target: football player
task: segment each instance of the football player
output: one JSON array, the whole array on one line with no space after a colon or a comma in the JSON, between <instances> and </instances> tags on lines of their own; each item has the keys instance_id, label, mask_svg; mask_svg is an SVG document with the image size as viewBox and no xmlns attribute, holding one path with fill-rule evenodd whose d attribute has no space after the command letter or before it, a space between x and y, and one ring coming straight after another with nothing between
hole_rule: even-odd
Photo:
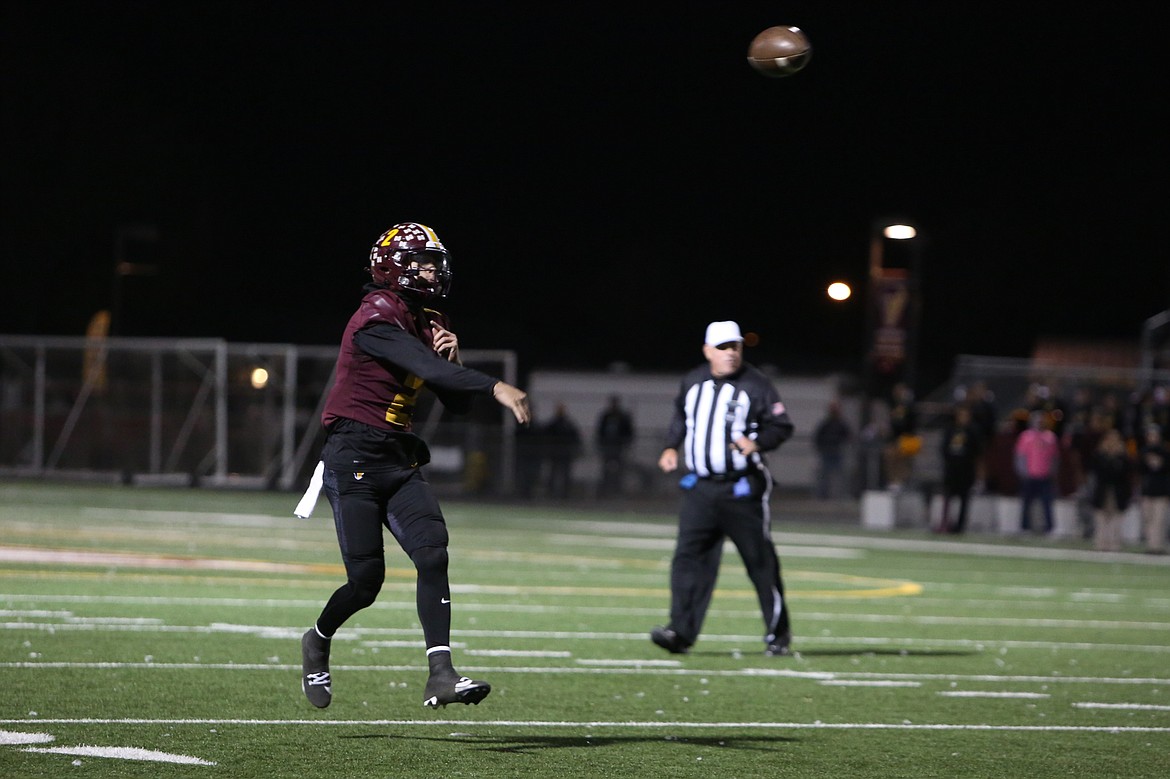
<instances>
[{"instance_id":1,"label":"football player","mask_svg":"<svg viewBox=\"0 0 1170 779\"><path fill-rule=\"evenodd\" d=\"M302 637L303 691L312 704L322 709L331 703L332 687L329 658L332 637L351 615L375 602L385 578L383 527L387 528L417 569L416 599L430 671L423 698L426 706L441 707L451 703L478 704L490 691L490 684L462 676L454 669L450 647L451 601L448 574L448 532L439 504L420 468L431 460L426 443L412 431L412 419L419 393L426 387L452 412L466 412L475 394L490 395L523 425L531 420L525 391L461 364L458 340L445 314L431 307L448 295L451 281L450 255L431 227L408 221L394 226L379 237L370 251L369 270L372 280L344 330L333 384L321 418L327 435L322 454L321 484L332 509L347 582L333 593L314 624Z\"/></svg>"}]
</instances>

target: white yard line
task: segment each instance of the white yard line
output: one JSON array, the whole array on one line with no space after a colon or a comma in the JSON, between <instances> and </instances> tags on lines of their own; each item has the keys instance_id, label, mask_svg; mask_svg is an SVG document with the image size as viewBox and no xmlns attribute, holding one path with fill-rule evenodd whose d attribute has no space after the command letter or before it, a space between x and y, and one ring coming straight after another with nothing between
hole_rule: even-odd
<instances>
[{"instance_id":1,"label":"white yard line","mask_svg":"<svg viewBox=\"0 0 1170 779\"><path fill-rule=\"evenodd\" d=\"M1144 652L1170 654L1170 644L1115 644L1080 642L960 639L874 636L815 636L803 639L798 651L814 652L817 645L850 646L859 654L875 647L904 649L955 648L983 651L994 648L1013 649ZM252 634L262 638L288 639L300 637L303 627L243 625L227 623L188 626L148 624L45 622L29 620L0 622L0 629L54 632L70 631L193 634ZM623 633L576 631L494 630L453 629L452 636L458 638L629 641L646 642L648 633ZM417 628L347 628L343 637L418 636ZM704 645L739 644L756 649L760 643L759 636L710 634L703 637Z\"/></svg>"},{"instance_id":2,"label":"white yard line","mask_svg":"<svg viewBox=\"0 0 1170 779\"><path fill-rule=\"evenodd\" d=\"M145 762L160 762L187 765L216 766L214 762L190 756L132 747L109 747L80 745L69 747L62 746L52 747L27 747L20 750L25 752L55 754L96 758L109 758Z\"/></svg>"},{"instance_id":3,"label":"white yard line","mask_svg":"<svg viewBox=\"0 0 1170 779\"><path fill-rule=\"evenodd\" d=\"M1170 631L1170 622L1119 620L987 617L967 617L943 615L914 615L900 614L811 612L801 610L801 621L857 622L874 623L1001 626L1110 629ZM25 603L102 604L164 606L202 606L222 608L257 608L320 609L320 600L303 599L183 597L63 594L0 593L0 603ZM536 614L610 614L662 616L662 607L558 605L471 602L460 599L455 601L460 609L475 611ZM414 601L387 600L378 601L366 610L417 611ZM0 609L0 617L50 617L55 614L71 614L65 611ZM711 614L726 617L758 617L758 611L717 608ZM915 604L932 603L952 607L963 599L944 600L915 597ZM457 594L482 595L470 585L452 585ZM997 604L980 598L971 598L980 605L993 607ZM1170 605L1162 598L1156 606ZM1042 605L1050 609L1055 605L1048 601ZM1003 604L1018 606L1019 600Z\"/></svg>"},{"instance_id":4,"label":"white yard line","mask_svg":"<svg viewBox=\"0 0 1170 779\"><path fill-rule=\"evenodd\" d=\"M1107 703L1085 702L1079 702L1071 704L1076 708L1114 710L1162 711L1170 711L1170 705L1145 704L1131 703Z\"/></svg>"},{"instance_id":5,"label":"white yard line","mask_svg":"<svg viewBox=\"0 0 1170 779\"><path fill-rule=\"evenodd\" d=\"M909 681L887 680L860 680L838 679L821 680L819 684L826 686L871 687L905 687L912 688L921 686L921 682Z\"/></svg>"},{"instance_id":6,"label":"white yard line","mask_svg":"<svg viewBox=\"0 0 1170 779\"><path fill-rule=\"evenodd\" d=\"M682 662L678 660L657 659L653 660L639 659L592 659L580 658L576 660L578 665L589 667L621 667L635 665L642 668L652 667L671 668L682 667Z\"/></svg>"},{"instance_id":7,"label":"white yard line","mask_svg":"<svg viewBox=\"0 0 1170 779\"><path fill-rule=\"evenodd\" d=\"M163 569L235 571L305 574L319 574L334 570L344 570L338 565L288 563L259 560L217 558L163 554L52 549L28 547L0 547L0 562L98 566L145 567Z\"/></svg>"},{"instance_id":8,"label":"white yard line","mask_svg":"<svg viewBox=\"0 0 1170 779\"><path fill-rule=\"evenodd\" d=\"M945 697L967 698L1024 699L1042 699L1051 698L1050 694L1044 693L1020 692L998 691L938 691L937 695Z\"/></svg>"},{"instance_id":9,"label":"white yard line","mask_svg":"<svg viewBox=\"0 0 1170 779\"><path fill-rule=\"evenodd\" d=\"M45 733L39 733L17 732L4 730L0 730L0 746L5 746L35 744L48 743L54 741L55 737L51 734Z\"/></svg>"}]
</instances>

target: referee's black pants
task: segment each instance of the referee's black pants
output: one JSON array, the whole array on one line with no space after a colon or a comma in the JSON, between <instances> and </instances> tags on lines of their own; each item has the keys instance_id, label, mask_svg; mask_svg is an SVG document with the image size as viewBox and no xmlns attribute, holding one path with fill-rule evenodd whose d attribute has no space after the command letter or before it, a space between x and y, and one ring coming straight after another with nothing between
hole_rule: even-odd
<instances>
[{"instance_id":1,"label":"referee's black pants","mask_svg":"<svg viewBox=\"0 0 1170 779\"><path fill-rule=\"evenodd\" d=\"M737 548L757 594L765 627L764 643L770 643L791 631L778 557L770 535L770 521L766 506L769 491L764 486L764 476L752 478L753 486L751 496L737 497L733 493L734 482L700 479L683 494L677 540L671 568L671 627L688 646L698 638L710 603L718 574L724 540L729 537Z\"/></svg>"}]
</instances>

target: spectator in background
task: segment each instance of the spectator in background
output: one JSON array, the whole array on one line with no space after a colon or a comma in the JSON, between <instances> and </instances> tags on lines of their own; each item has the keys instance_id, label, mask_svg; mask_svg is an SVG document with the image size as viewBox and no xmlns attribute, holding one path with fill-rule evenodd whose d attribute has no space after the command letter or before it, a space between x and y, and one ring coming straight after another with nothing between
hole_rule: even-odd
<instances>
[{"instance_id":1,"label":"spectator in background","mask_svg":"<svg viewBox=\"0 0 1170 779\"><path fill-rule=\"evenodd\" d=\"M846 448L853 438L853 430L844 418L839 400L834 399L828 405L826 415L815 427L813 437L813 443L818 456L818 466L815 495L819 499L827 499L838 496L844 492L845 471L844 466Z\"/></svg>"},{"instance_id":2,"label":"spectator in background","mask_svg":"<svg viewBox=\"0 0 1170 779\"><path fill-rule=\"evenodd\" d=\"M1074 435L1079 431L1087 429L1090 423L1090 419L1096 408L1096 404L1090 389L1086 387L1079 387L1074 392L1069 411L1068 423L1065 431L1066 436Z\"/></svg>"},{"instance_id":3,"label":"spectator in background","mask_svg":"<svg viewBox=\"0 0 1170 779\"><path fill-rule=\"evenodd\" d=\"M595 434L596 443L601 459L601 477L599 487L599 497L616 496L621 494L627 455L634 438L634 428L631 416L621 405L620 397L611 394L607 407L598 418Z\"/></svg>"},{"instance_id":4,"label":"spectator in background","mask_svg":"<svg viewBox=\"0 0 1170 779\"><path fill-rule=\"evenodd\" d=\"M549 496L556 498L566 498L570 495L572 483L572 467L581 450L581 437L578 427L568 415L566 405L560 402L556 408L553 418L542 427L542 435L548 468L547 481Z\"/></svg>"},{"instance_id":5,"label":"spectator in background","mask_svg":"<svg viewBox=\"0 0 1170 779\"><path fill-rule=\"evenodd\" d=\"M1060 457L1060 446L1056 435L1045 426L1045 413L1039 409L1029 415L1028 428L1017 437L1014 449L1016 471L1020 480L1021 509L1020 526L1022 531L1031 531L1030 508L1036 500L1040 501L1044 513L1045 533L1051 533L1055 527L1053 515L1055 480Z\"/></svg>"},{"instance_id":6,"label":"spectator in background","mask_svg":"<svg viewBox=\"0 0 1170 779\"><path fill-rule=\"evenodd\" d=\"M1170 435L1170 394L1165 386L1156 386L1142 394L1134 414L1133 420L1135 437L1144 436L1144 432L1152 425L1159 428L1164 439Z\"/></svg>"},{"instance_id":7,"label":"spectator in background","mask_svg":"<svg viewBox=\"0 0 1170 779\"><path fill-rule=\"evenodd\" d=\"M1087 388L1079 388L1074 394L1067 422L1065 426L1062 444L1070 456L1078 484L1084 483L1089 460L1098 442L1099 434L1095 434L1095 425L1100 424L1100 415L1091 393Z\"/></svg>"},{"instance_id":8,"label":"spectator in background","mask_svg":"<svg viewBox=\"0 0 1170 779\"><path fill-rule=\"evenodd\" d=\"M516 488L518 496L526 500L532 500L542 482L542 473L546 453L543 432L538 426L519 426L515 427L516 459Z\"/></svg>"},{"instance_id":9,"label":"spectator in background","mask_svg":"<svg viewBox=\"0 0 1170 779\"><path fill-rule=\"evenodd\" d=\"M917 413L914 406L914 395L910 387L904 383L897 383L892 390L891 401L884 453L888 488L893 491L900 491L909 480L912 474L914 460L921 449L922 441L917 428Z\"/></svg>"},{"instance_id":10,"label":"spectator in background","mask_svg":"<svg viewBox=\"0 0 1170 779\"><path fill-rule=\"evenodd\" d=\"M994 434L986 443L985 458L985 488L987 492L1005 495L1017 495L1019 491L1019 476L1016 469L1014 448L1020 432L1027 427L1026 421L1021 424L1017 420L1018 410L1014 412L1000 421Z\"/></svg>"},{"instance_id":11,"label":"spectator in background","mask_svg":"<svg viewBox=\"0 0 1170 779\"><path fill-rule=\"evenodd\" d=\"M1093 489L1092 461L1105 430L1110 429L1108 418L1093 404L1086 412L1075 407L1066 430L1066 441L1065 450L1072 461L1072 469L1074 476L1073 493L1075 497L1078 522L1083 538L1092 538L1094 522L1093 517L1094 510L1091 502Z\"/></svg>"},{"instance_id":12,"label":"spectator in background","mask_svg":"<svg viewBox=\"0 0 1170 779\"><path fill-rule=\"evenodd\" d=\"M988 386L984 380L974 382L963 401L970 408L972 420L985 439L995 432L997 426L998 414L994 393Z\"/></svg>"},{"instance_id":13,"label":"spectator in background","mask_svg":"<svg viewBox=\"0 0 1170 779\"><path fill-rule=\"evenodd\" d=\"M1044 421L1045 427L1053 432L1058 439L1062 437L1067 416L1066 405L1060 396L1057 388L1042 382L1037 382L1029 387L1026 397L1026 406L1029 412L1042 412L1045 417Z\"/></svg>"},{"instance_id":14,"label":"spectator in background","mask_svg":"<svg viewBox=\"0 0 1170 779\"><path fill-rule=\"evenodd\" d=\"M1094 547L1101 551L1120 551L1122 518L1132 498L1133 463L1126 449L1126 443L1119 431L1110 428L1102 437L1094 456L1091 468L1094 480L1094 487L1091 501L1094 508Z\"/></svg>"},{"instance_id":15,"label":"spectator in background","mask_svg":"<svg viewBox=\"0 0 1170 779\"><path fill-rule=\"evenodd\" d=\"M1152 389L1152 407L1151 411L1152 417L1150 421L1159 426L1164 439L1170 438L1170 388L1160 384Z\"/></svg>"},{"instance_id":16,"label":"spectator in background","mask_svg":"<svg viewBox=\"0 0 1170 779\"><path fill-rule=\"evenodd\" d=\"M976 481L981 476L984 439L973 419L970 407L960 403L955 408L951 419L944 428L941 445L943 468L943 488L941 521L935 532L963 533L966 527L970 495ZM958 500L958 513L954 524L950 520L950 508L953 500Z\"/></svg>"},{"instance_id":17,"label":"spectator in background","mask_svg":"<svg viewBox=\"0 0 1170 779\"><path fill-rule=\"evenodd\" d=\"M999 426L999 416L994 393L987 385L984 380L974 382L963 400L970 409L972 420L985 443L991 441L996 434Z\"/></svg>"},{"instance_id":18,"label":"spectator in background","mask_svg":"<svg viewBox=\"0 0 1170 779\"><path fill-rule=\"evenodd\" d=\"M1154 423L1146 427L1144 442L1139 453L1138 468L1140 475L1142 527L1147 552L1154 554L1166 554L1166 519L1170 511L1170 452L1162 428Z\"/></svg>"},{"instance_id":19,"label":"spectator in background","mask_svg":"<svg viewBox=\"0 0 1170 779\"><path fill-rule=\"evenodd\" d=\"M1126 426L1126 415L1120 400L1115 392L1107 392L1101 399L1099 407L1103 425L1103 429L1114 428L1120 431L1124 431Z\"/></svg>"}]
</instances>

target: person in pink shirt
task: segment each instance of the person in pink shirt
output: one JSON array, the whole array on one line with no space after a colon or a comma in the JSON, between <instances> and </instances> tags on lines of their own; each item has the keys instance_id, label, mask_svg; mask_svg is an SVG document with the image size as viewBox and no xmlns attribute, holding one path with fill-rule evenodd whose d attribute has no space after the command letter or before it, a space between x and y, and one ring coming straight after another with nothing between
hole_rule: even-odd
<instances>
[{"instance_id":1,"label":"person in pink shirt","mask_svg":"<svg viewBox=\"0 0 1170 779\"><path fill-rule=\"evenodd\" d=\"M1029 427L1018 436L1014 449L1016 470L1020 479L1021 513L1020 527L1022 531L1029 531L1031 527L1029 516L1032 503L1038 499L1043 509L1046 533L1051 533L1054 527L1053 512L1055 479L1060 455L1060 444L1054 432L1044 426L1044 413L1034 411L1029 418Z\"/></svg>"}]
</instances>

